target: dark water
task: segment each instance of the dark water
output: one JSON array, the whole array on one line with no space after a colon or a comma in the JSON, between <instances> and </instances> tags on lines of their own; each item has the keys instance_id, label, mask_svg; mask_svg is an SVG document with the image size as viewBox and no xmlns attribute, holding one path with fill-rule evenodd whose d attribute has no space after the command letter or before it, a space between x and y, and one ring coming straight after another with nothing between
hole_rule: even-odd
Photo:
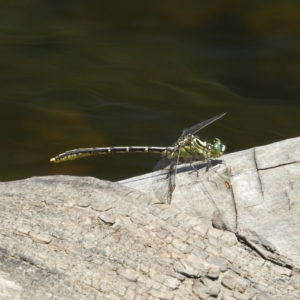
<instances>
[{"instance_id":1,"label":"dark water","mask_svg":"<svg viewBox=\"0 0 300 300\"><path fill-rule=\"evenodd\" d=\"M171 145L181 134L182 129L224 112L228 114L201 132L205 138L217 136L226 142L228 153L299 136L300 126L300 2L290 1L257 2L248 6L240 1L214 1L210 4L206 1L120 1L2 1L0 16L0 180L5 181L52 174L87 175L110 180L119 180L151 171L158 159L156 155L138 154L110 155L86 158L60 164L50 164L49 159L62 152L80 147L136 145L165 146Z\"/></svg>"}]
</instances>

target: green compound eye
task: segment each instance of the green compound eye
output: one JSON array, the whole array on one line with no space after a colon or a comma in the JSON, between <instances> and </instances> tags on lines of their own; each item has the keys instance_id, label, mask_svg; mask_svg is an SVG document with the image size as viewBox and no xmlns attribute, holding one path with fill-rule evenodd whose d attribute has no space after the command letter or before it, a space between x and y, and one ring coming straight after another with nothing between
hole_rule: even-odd
<instances>
[{"instance_id":1,"label":"green compound eye","mask_svg":"<svg viewBox=\"0 0 300 300\"><path fill-rule=\"evenodd\" d=\"M214 144L213 147L212 151L214 152L212 153L219 154L221 152L220 145L218 144Z\"/></svg>"},{"instance_id":2,"label":"green compound eye","mask_svg":"<svg viewBox=\"0 0 300 300\"><path fill-rule=\"evenodd\" d=\"M213 140L212 155L214 157L220 157L223 153L224 152L226 147L222 144L220 139L216 138Z\"/></svg>"}]
</instances>

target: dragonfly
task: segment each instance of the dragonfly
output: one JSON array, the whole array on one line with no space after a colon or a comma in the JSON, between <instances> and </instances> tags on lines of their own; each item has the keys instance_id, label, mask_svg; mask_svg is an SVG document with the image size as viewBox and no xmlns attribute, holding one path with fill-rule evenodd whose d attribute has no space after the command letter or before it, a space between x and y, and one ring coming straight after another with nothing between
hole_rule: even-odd
<instances>
[{"instance_id":1,"label":"dragonfly","mask_svg":"<svg viewBox=\"0 0 300 300\"><path fill-rule=\"evenodd\" d=\"M226 112L210 119L201 122L187 129L184 129L178 140L171 147L140 146L104 147L84 148L80 148L64 152L51 159L50 161L56 163L72 160L82 157L101 154L124 153L156 153L161 154L162 158L157 164L154 169L152 177L152 185L155 196L162 203L166 203L170 204L172 200L172 195L176 187L176 175L178 171L185 174L184 189L187 189L187 195L192 188L188 185L196 186L195 195L199 195L200 191L209 199L210 204L207 204L210 216L212 211L220 211L212 195L219 190L224 190L227 195L231 185L227 178L218 172L218 165L223 162L217 159L223 155L226 147L219 138L215 138L210 142L204 141L194 134L210 124L224 116ZM198 205L199 201L188 196L187 198ZM205 185L204 181L208 181L209 185ZM179 164L183 166L178 168Z\"/></svg>"}]
</instances>

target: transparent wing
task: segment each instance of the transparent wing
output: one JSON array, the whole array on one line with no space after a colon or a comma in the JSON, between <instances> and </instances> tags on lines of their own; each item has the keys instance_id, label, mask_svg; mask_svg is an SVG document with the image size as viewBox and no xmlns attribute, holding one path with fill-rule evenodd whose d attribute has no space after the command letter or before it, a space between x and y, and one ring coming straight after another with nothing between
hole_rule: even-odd
<instances>
[{"instance_id":1,"label":"transparent wing","mask_svg":"<svg viewBox=\"0 0 300 300\"><path fill-rule=\"evenodd\" d=\"M222 113L224 114L219 115L208 120L202 122L191 127L192 128L184 129L181 136L182 137L183 137L189 134L194 134L198 131L215 121L220 118L224 116L227 113Z\"/></svg>"},{"instance_id":2,"label":"transparent wing","mask_svg":"<svg viewBox=\"0 0 300 300\"><path fill-rule=\"evenodd\" d=\"M235 232L237 227L237 219L236 208L231 189L228 171L225 164L220 161L213 160L208 163L201 162L193 163L193 166L186 164L179 168L178 171L180 178L180 191L200 218L210 224L216 215L222 219L222 222L228 230ZM209 167L209 163L214 165Z\"/></svg>"},{"instance_id":3,"label":"transparent wing","mask_svg":"<svg viewBox=\"0 0 300 300\"><path fill-rule=\"evenodd\" d=\"M180 147L177 140L169 149L171 154L167 157L163 157L154 168L152 179L152 186L154 194L160 203L166 203L170 204L172 200L172 194L176 186L175 178L177 171L177 167L179 159L180 151ZM226 114L224 113L208 120L202 122L190 128L183 131L182 135L179 139L179 141L187 135L189 134L193 134ZM188 180L191 180L192 176L188 176ZM198 173L196 171L194 175Z\"/></svg>"},{"instance_id":4,"label":"transparent wing","mask_svg":"<svg viewBox=\"0 0 300 300\"><path fill-rule=\"evenodd\" d=\"M175 178L177 171L177 167L179 155L179 151L177 151L172 154L172 158L164 157L158 162L154 168L152 176L152 188L155 196L159 201L161 203L166 203L170 204L172 200L172 194L176 186Z\"/></svg>"}]
</instances>

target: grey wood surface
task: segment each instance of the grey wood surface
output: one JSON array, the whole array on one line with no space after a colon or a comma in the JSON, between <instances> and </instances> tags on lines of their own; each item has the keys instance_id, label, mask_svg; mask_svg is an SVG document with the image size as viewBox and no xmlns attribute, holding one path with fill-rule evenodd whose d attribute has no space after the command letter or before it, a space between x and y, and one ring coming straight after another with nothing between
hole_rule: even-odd
<instances>
[{"instance_id":1,"label":"grey wood surface","mask_svg":"<svg viewBox=\"0 0 300 300\"><path fill-rule=\"evenodd\" d=\"M299 219L296 214L299 209L299 139L294 139L225 156L226 168L232 188L224 200L229 206L235 200L237 211L237 226L234 232L212 228L206 213L201 219L201 213L190 206L179 190L185 186L178 184L171 205L157 203L151 195L151 176L147 175L120 183L113 183L89 177L54 176L29 178L25 180L0 183L0 299L215 299L300 299L299 246ZM215 226L222 228L222 222L215 221ZM206 202L204 193L199 199ZM133 185L134 189L124 185Z\"/></svg>"},{"instance_id":2,"label":"grey wood surface","mask_svg":"<svg viewBox=\"0 0 300 300\"><path fill-rule=\"evenodd\" d=\"M219 194L215 202L226 212L236 218L236 226L228 228L246 241L249 236L248 243L254 238L254 245L258 243L257 238L271 244L277 255L265 252L271 259L286 260L288 264L292 264L300 268L300 146L300 138L295 138L268 145L230 154L223 156L231 186L231 194L223 197ZM190 193L183 188L185 186L185 177L178 173L177 180L177 187L173 195L172 203L188 214L199 218L205 223L211 226L213 218L213 211L208 215L205 207L209 200L196 189L190 188ZM120 182L124 185L152 194L152 174L148 174ZM190 202L197 203L197 207ZM184 189L185 194L180 191ZM260 251L265 251L264 247ZM233 214L236 209L236 215Z\"/></svg>"}]
</instances>

